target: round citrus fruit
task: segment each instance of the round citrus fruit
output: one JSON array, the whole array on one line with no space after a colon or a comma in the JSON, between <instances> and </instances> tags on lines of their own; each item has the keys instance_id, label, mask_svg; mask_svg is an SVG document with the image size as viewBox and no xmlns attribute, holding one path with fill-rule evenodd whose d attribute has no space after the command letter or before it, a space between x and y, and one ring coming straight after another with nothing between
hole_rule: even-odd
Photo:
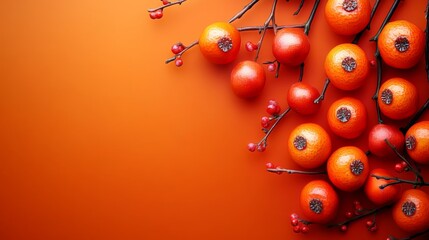
<instances>
[{"instance_id":1,"label":"round citrus fruit","mask_svg":"<svg viewBox=\"0 0 429 240\"><path fill-rule=\"evenodd\" d=\"M200 36L198 44L200 48L201 53L211 62L217 64L226 64L231 62L235 60L239 52L240 47L241 43L241 37L239 32L234 26L229 23L223 22L217 22L210 25L205 28Z\"/></svg>"},{"instance_id":2,"label":"round citrus fruit","mask_svg":"<svg viewBox=\"0 0 429 240\"><path fill-rule=\"evenodd\" d=\"M384 82L381 86L379 90L378 102L381 112L386 116L390 118L395 120L399 120L407 118L413 115L417 111L418 107L418 100L419 100L417 88L412 83L405 79L401 78L391 78Z\"/></svg>"},{"instance_id":3,"label":"round citrus fruit","mask_svg":"<svg viewBox=\"0 0 429 240\"><path fill-rule=\"evenodd\" d=\"M314 123L306 123L299 125L293 129L289 137L288 142L288 147L289 153L293 161L294 161L299 165L305 168L316 168L320 166L325 163L331 152L331 141L330 137L326 131L319 125Z\"/></svg>"},{"instance_id":4,"label":"round citrus fruit","mask_svg":"<svg viewBox=\"0 0 429 240\"><path fill-rule=\"evenodd\" d=\"M307 35L301 29L295 28L283 28L277 32L274 38L272 46L272 51L274 56L278 62L291 66L295 66L299 65L304 62L310 50L310 43Z\"/></svg>"},{"instance_id":5,"label":"round citrus fruit","mask_svg":"<svg viewBox=\"0 0 429 240\"><path fill-rule=\"evenodd\" d=\"M316 223L327 223L333 219L336 215L338 210L339 200L337 194L331 185L327 182L323 180L314 180L306 184L301 192L300 197L300 203L303 213L308 221Z\"/></svg>"},{"instance_id":6,"label":"round citrus fruit","mask_svg":"<svg viewBox=\"0 0 429 240\"><path fill-rule=\"evenodd\" d=\"M363 85L369 73L369 62L367 58L366 54L358 45L349 43L344 43L338 45L331 49L325 59L324 68L327 76L332 84L337 88L343 90L355 90Z\"/></svg>"},{"instance_id":7,"label":"round citrus fruit","mask_svg":"<svg viewBox=\"0 0 429 240\"><path fill-rule=\"evenodd\" d=\"M250 60L246 60L238 63L232 70L230 79L232 88L234 93L238 96L242 98L247 98L245 99L253 98L259 95L262 91L265 85L265 72L262 66L258 63Z\"/></svg>"},{"instance_id":8,"label":"round citrus fruit","mask_svg":"<svg viewBox=\"0 0 429 240\"><path fill-rule=\"evenodd\" d=\"M393 126L385 124L377 124L369 131L368 138L368 147L371 153L379 157L384 157L395 154L394 152L386 142L387 139L394 147L400 151L403 149L405 141L404 136L401 131L397 128Z\"/></svg>"},{"instance_id":9,"label":"round citrus fruit","mask_svg":"<svg viewBox=\"0 0 429 240\"><path fill-rule=\"evenodd\" d=\"M338 149L332 153L327 162L327 170L328 176L331 181L338 189L349 192L354 191L360 188L365 182L368 176L369 172L369 166L368 159L364 152L360 149L354 146L346 146Z\"/></svg>"},{"instance_id":10,"label":"round citrus fruit","mask_svg":"<svg viewBox=\"0 0 429 240\"><path fill-rule=\"evenodd\" d=\"M371 171L367 180L364 187L364 191L366 195L370 201L377 205L386 205L391 204L395 202L400 199L401 193L401 186L397 184L388 186L380 189L380 186L385 185L389 183L394 182L393 180L378 179L372 175L378 176L391 177L393 176L387 170L380 168L376 168Z\"/></svg>"},{"instance_id":11,"label":"round citrus fruit","mask_svg":"<svg viewBox=\"0 0 429 240\"><path fill-rule=\"evenodd\" d=\"M370 0L328 0L325 6L325 18L332 31L340 35L353 35L358 33L364 29L368 24L370 20L371 11Z\"/></svg>"},{"instance_id":12,"label":"round citrus fruit","mask_svg":"<svg viewBox=\"0 0 429 240\"><path fill-rule=\"evenodd\" d=\"M429 121L423 121L416 123L412 127L406 132L405 139L406 149L409 156L415 161L421 164L429 164Z\"/></svg>"},{"instance_id":13,"label":"round citrus fruit","mask_svg":"<svg viewBox=\"0 0 429 240\"><path fill-rule=\"evenodd\" d=\"M327 115L328 124L333 133L341 137L348 139L353 139L359 137L363 132L367 125L367 112L365 107L363 103L359 100L355 98L348 97L344 97L332 103L328 110Z\"/></svg>"},{"instance_id":14,"label":"round citrus fruit","mask_svg":"<svg viewBox=\"0 0 429 240\"><path fill-rule=\"evenodd\" d=\"M407 69L416 65L422 57L425 49L425 34L421 29L411 22L404 20L388 22L380 34L377 42L381 56L385 63L390 66L401 69Z\"/></svg>"},{"instance_id":15,"label":"round citrus fruit","mask_svg":"<svg viewBox=\"0 0 429 240\"><path fill-rule=\"evenodd\" d=\"M425 230L429 228L429 197L424 191L417 189L411 189L404 191L399 201L397 201L392 210L393 219L400 228L406 231L416 233Z\"/></svg>"}]
</instances>

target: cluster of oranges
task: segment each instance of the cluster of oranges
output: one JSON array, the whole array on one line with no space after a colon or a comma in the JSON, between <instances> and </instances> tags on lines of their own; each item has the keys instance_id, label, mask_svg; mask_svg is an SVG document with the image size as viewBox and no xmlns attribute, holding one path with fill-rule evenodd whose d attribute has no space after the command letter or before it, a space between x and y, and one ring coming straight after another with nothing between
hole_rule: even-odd
<instances>
[{"instance_id":1,"label":"cluster of oranges","mask_svg":"<svg viewBox=\"0 0 429 240\"><path fill-rule=\"evenodd\" d=\"M397 128L380 123L371 128L368 141L369 151L365 152L358 147L349 145L333 150L330 134L321 126L315 123L305 123L295 127L289 135L287 147L290 158L304 169L314 169L325 168L329 181L321 180L310 181L303 189L300 196L301 210L309 222L325 224L333 220L337 214L339 199L336 191L352 192L362 188L368 199L376 205L393 205L393 218L399 227L413 233L429 229L429 195L418 189L401 190L399 184L383 187L393 182L393 174L385 169L371 169L368 153L380 158L392 157L394 150L407 153L412 162L424 165L429 164L429 121L420 121L409 128L405 135ZM406 20L388 22L379 34L376 44L383 62L390 67L403 70L412 68L421 60L425 49L425 33L414 24ZM368 79L371 64L365 52L359 45L352 43L342 43L332 48L325 58L324 67L326 75L334 87L347 92L362 88ZM380 87L377 101L381 114L394 121L408 119L418 111L419 95L416 87L410 80L399 77L394 77L384 81ZM201 52L207 60L216 64L228 64L236 59L242 45L240 31L229 22L216 22L206 27L198 39L198 44ZM371 19L371 6L369 0L327 0L325 7L325 20L334 33L348 36L358 34L367 27ZM360 99L349 97L343 97L333 102L328 109L326 116L329 129L336 137L347 139L357 139L367 128L367 109ZM307 34L300 28L282 28L277 31L272 44L272 53L277 63L293 67L301 65L306 59L310 51L310 44ZM246 60L236 64L231 73L231 84L233 92L242 99L254 98L262 92L266 79L264 67L255 61ZM289 108L303 115L315 114L319 108L315 100L319 95L318 90L306 83L299 82L292 85L287 96ZM253 44L246 44L246 49L255 50L260 46ZM406 163L401 168L412 168L414 164ZM386 178L377 178L373 176L383 176Z\"/></svg>"}]
</instances>

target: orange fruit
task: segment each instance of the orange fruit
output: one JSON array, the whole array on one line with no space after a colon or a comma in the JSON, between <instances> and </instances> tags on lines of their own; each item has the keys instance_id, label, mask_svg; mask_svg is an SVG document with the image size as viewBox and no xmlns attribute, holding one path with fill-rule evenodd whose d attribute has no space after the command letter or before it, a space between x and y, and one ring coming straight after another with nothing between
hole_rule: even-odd
<instances>
[{"instance_id":1,"label":"orange fruit","mask_svg":"<svg viewBox=\"0 0 429 240\"><path fill-rule=\"evenodd\" d=\"M356 138L362 134L367 125L367 112L365 107L363 103L358 99L350 97L344 97L332 103L328 110L327 115L328 124L333 133L341 137L348 139L352 139Z\"/></svg>"},{"instance_id":2,"label":"orange fruit","mask_svg":"<svg viewBox=\"0 0 429 240\"><path fill-rule=\"evenodd\" d=\"M407 152L410 157L415 161L421 164L429 164L429 121L423 121L416 123L412 126L408 130L405 135L405 140Z\"/></svg>"},{"instance_id":3,"label":"orange fruit","mask_svg":"<svg viewBox=\"0 0 429 240\"><path fill-rule=\"evenodd\" d=\"M387 184L395 181L393 180L377 179L371 175L383 176L388 177L393 177L390 172L386 170L381 168L377 168L372 170L369 175L364 187L364 191L369 200L378 206L391 204L395 202L400 199L401 193L401 186L396 184L397 185L391 185L380 190L380 186Z\"/></svg>"},{"instance_id":4,"label":"orange fruit","mask_svg":"<svg viewBox=\"0 0 429 240\"><path fill-rule=\"evenodd\" d=\"M338 149L332 153L327 162L327 170L328 176L330 180L338 189L349 192L354 191L360 188L365 182L368 176L369 172L369 166L368 159L364 152L360 149L354 146L346 146Z\"/></svg>"},{"instance_id":5,"label":"orange fruit","mask_svg":"<svg viewBox=\"0 0 429 240\"><path fill-rule=\"evenodd\" d=\"M416 233L425 230L429 228L429 197L424 191L417 189L410 189L405 191L402 195L400 199L394 206L392 210L393 219L400 228L408 232Z\"/></svg>"},{"instance_id":6,"label":"orange fruit","mask_svg":"<svg viewBox=\"0 0 429 240\"><path fill-rule=\"evenodd\" d=\"M327 223L333 219L337 214L339 202L338 196L333 187L327 182L323 180L313 180L305 185L301 192L300 197L300 205L304 215L308 221L316 223Z\"/></svg>"},{"instance_id":7,"label":"orange fruit","mask_svg":"<svg viewBox=\"0 0 429 240\"><path fill-rule=\"evenodd\" d=\"M337 88L343 90L354 90L362 86L368 76L370 67L368 59L365 52L361 49L358 45L349 43L343 43L345 44L340 44L331 49L325 59L324 67L326 74L330 80L333 85Z\"/></svg>"},{"instance_id":8,"label":"orange fruit","mask_svg":"<svg viewBox=\"0 0 429 240\"><path fill-rule=\"evenodd\" d=\"M422 57L425 49L425 34L421 29L411 22L404 20L388 22L380 34L377 42L381 56L385 63L390 66L401 69L407 69L412 67L417 64Z\"/></svg>"},{"instance_id":9,"label":"orange fruit","mask_svg":"<svg viewBox=\"0 0 429 240\"><path fill-rule=\"evenodd\" d=\"M235 60L239 52L240 47L241 43L241 37L239 32L234 26L229 23L223 22L217 22L210 25L205 28L200 36L199 41L199 47L202 54L211 62L217 64L226 64L231 62Z\"/></svg>"},{"instance_id":10,"label":"orange fruit","mask_svg":"<svg viewBox=\"0 0 429 240\"><path fill-rule=\"evenodd\" d=\"M338 34L343 35L353 35L358 33L364 29L368 24L370 20L371 11L370 0L328 0L325 6L325 18L332 31Z\"/></svg>"},{"instance_id":11,"label":"orange fruit","mask_svg":"<svg viewBox=\"0 0 429 240\"><path fill-rule=\"evenodd\" d=\"M307 168L316 168L320 166L325 163L331 152L331 141L330 137L326 131L319 125L314 123L303 123L305 124L298 125L291 133L288 140L288 147L289 153L293 161L302 167Z\"/></svg>"},{"instance_id":12,"label":"orange fruit","mask_svg":"<svg viewBox=\"0 0 429 240\"><path fill-rule=\"evenodd\" d=\"M418 100L419 100L417 88L410 82L405 79L401 78L391 78L384 82L381 86L379 91L378 102L381 112L386 116L390 118L395 120L399 120L407 118L413 115L418 109Z\"/></svg>"}]
</instances>

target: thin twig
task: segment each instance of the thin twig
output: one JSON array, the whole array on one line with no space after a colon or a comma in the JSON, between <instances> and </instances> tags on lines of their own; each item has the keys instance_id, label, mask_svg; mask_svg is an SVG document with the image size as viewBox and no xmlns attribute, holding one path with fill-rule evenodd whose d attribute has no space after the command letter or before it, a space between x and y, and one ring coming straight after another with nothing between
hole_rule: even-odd
<instances>
[{"instance_id":1,"label":"thin twig","mask_svg":"<svg viewBox=\"0 0 429 240\"><path fill-rule=\"evenodd\" d=\"M314 103L317 104L321 102L324 98L326 92L330 82L330 79L328 78L326 78L322 91L319 97L314 100Z\"/></svg>"},{"instance_id":2,"label":"thin twig","mask_svg":"<svg viewBox=\"0 0 429 240\"><path fill-rule=\"evenodd\" d=\"M370 210L366 212L355 216L344 221L337 223L328 225L328 227L332 227L339 226L347 225L352 222L360 219L370 215L374 214L390 207L391 207L390 205L386 205L384 206Z\"/></svg>"},{"instance_id":3,"label":"thin twig","mask_svg":"<svg viewBox=\"0 0 429 240\"><path fill-rule=\"evenodd\" d=\"M183 53L184 53L190 49L198 44L198 40L196 40L189 45L184 48L181 52L170 58L165 61L166 65L167 64L181 57Z\"/></svg>"},{"instance_id":4,"label":"thin twig","mask_svg":"<svg viewBox=\"0 0 429 240\"><path fill-rule=\"evenodd\" d=\"M261 47L266 33L267 27L268 27L270 22L272 22L272 27L275 32L276 32L275 20L274 19L277 2L279 0L274 0L273 3L271 11L269 16L265 22L262 31L260 39L257 45L258 45L258 48L255 57L254 61L256 62L259 56L260 51L262 47Z\"/></svg>"},{"instance_id":5,"label":"thin twig","mask_svg":"<svg viewBox=\"0 0 429 240\"><path fill-rule=\"evenodd\" d=\"M371 177L373 177L377 179L382 179L391 181L393 181L386 184L380 185L379 188L382 189L383 189L389 186L399 184L409 184L415 186L429 186L429 182L412 181L410 180L403 179L396 177L391 177L376 175L372 174Z\"/></svg>"},{"instance_id":6,"label":"thin twig","mask_svg":"<svg viewBox=\"0 0 429 240\"><path fill-rule=\"evenodd\" d=\"M231 23L238 19L239 19L248 11L258 2L260 1L258 0L252 0L250 3L245 6L242 10L232 17L229 21L229 23Z\"/></svg>"},{"instance_id":7,"label":"thin twig","mask_svg":"<svg viewBox=\"0 0 429 240\"><path fill-rule=\"evenodd\" d=\"M177 1L168 3L168 4L160 6L160 7L155 8L151 8L146 11L150 12L154 12L158 10L164 10L162 9L167 8L177 4L180 5L184 2L188 0L179 0Z\"/></svg>"},{"instance_id":8,"label":"thin twig","mask_svg":"<svg viewBox=\"0 0 429 240\"><path fill-rule=\"evenodd\" d=\"M268 131L266 131L265 135L260 141L257 145L259 146L261 145L266 146L266 143L269 136L274 129L277 125L291 109L289 106L287 109L275 118L275 122L272 125Z\"/></svg>"},{"instance_id":9,"label":"thin twig","mask_svg":"<svg viewBox=\"0 0 429 240\"><path fill-rule=\"evenodd\" d=\"M401 132L405 134L411 126L413 126L423 114L428 108L429 106L429 97L424 104L416 113L410 120L405 127L400 128Z\"/></svg>"},{"instance_id":10,"label":"thin twig","mask_svg":"<svg viewBox=\"0 0 429 240\"><path fill-rule=\"evenodd\" d=\"M305 171L289 169L281 168L268 168L267 171L270 172L277 173L281 173L296 174L313 175L318 175L327 174L327 172L325 171Z\"/></svg>"}]
</instances>

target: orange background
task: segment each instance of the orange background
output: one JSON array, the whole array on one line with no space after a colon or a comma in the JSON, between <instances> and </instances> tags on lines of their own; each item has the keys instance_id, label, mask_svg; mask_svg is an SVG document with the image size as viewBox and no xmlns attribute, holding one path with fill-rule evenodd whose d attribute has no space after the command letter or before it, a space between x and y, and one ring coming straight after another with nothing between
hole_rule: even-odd
<instances>
[{"instance_id":1,"label":"orange background","mask_svg":"<svg viewBox=\"0 0 429 240\"><path fill-rule=\"evenodd\" d=\"M97 0L53 1L49 0L27 1L0 1L0 240L29 239L258 239L385 239L389 233L401 238L405 234L394 227L388 211L378 215L379 232L367 232L364 220L352 224L347 233L314 225L307 235L293 234L289 221L290 213L300 213L297 202L300 190L308 181L319 177L276 175L265 172L265 163L269 161L287 168L299 168L288 159L285 147L288 134L295 125L304 122L317 122L327 128L325 114L330 103L342 96L355 96L365 102L369 113L369 126L376 124L375 108L371 98L375 88L375 68L364 87L354 92L342 92L330 86L319 113L311 117L303 117L291 112L271 135L267 151L263 153L249 153L246 148L247 142L256 142L263 136L260 130L260 117L264 114L268 99L276 99L284 109L287 105L285 93L298 76L298 69L281 68L279 80L269 73L263 95L252 101L244 101L234 96L229 86L229 72L236 62L255 56L242 49L238 61L226 66L215 66L204 60L197 47L184 54L184 64L180 69L163 61L171 56L170 46L179 40L186 44L196 39L205 26L215 21L226 21L247 4L249 0L188 1L182 5L166 9L161 20L150 20L145 9L161 5L158 0L123 1ZM311 51L306 63L304 81L322 89L324 79L323 60L328 51L338 43L349 42L352 38L335 36L324 22L322 1L310 31ZM417 67L407 71L393 70L385 66L383 78L398 76L406 77L419 86L420 105L427 99L429 90L422 60ZM279 1L277 20L278 24L303 23L310 11L314 1L307 1L298 17L292 16L300 1ZM402 1L393 19L408 19L423 29L425 25L424 12L426 1ZM272 1L261 1L241 19L234 22L235 26L261 25L269 13ZM364 35L360 44L372 60L375 44L367 40L374 35L393 0L381 2L370 32ZM358 199L371 208L360 192L352 194L341 193L341 214L352 207L352 200ZM333 137L334 148L352 144L367 150L367 131L356 140L348 141ZM270 48L271 32L266 38L259 61L273 60ZM383 160L371 158L371 166L393 167L395 160ZM249 40L256 42L260 38L256 32L242 33L243 44ZM386 121L401 127L405 122L393 122ZM423 119L429 119L427 111ZM429 176L427 167L423 173Z\"/></svg>"}]
</instances>

